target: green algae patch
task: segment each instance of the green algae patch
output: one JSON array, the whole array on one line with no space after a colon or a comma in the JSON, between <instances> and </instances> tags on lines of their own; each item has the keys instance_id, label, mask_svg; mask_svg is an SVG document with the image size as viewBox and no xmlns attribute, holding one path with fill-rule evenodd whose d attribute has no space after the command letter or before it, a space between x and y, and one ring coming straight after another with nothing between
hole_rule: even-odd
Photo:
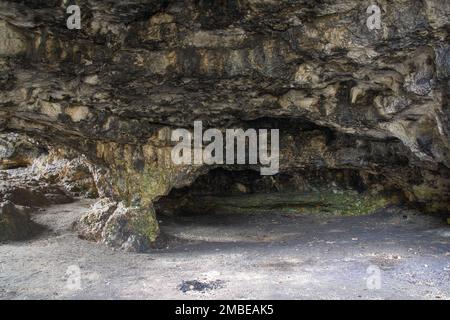
<instances>
[{"instance_id":1,"label":"green algae patch","mask_svg":"<svg viewBox=\"0 0 450 320\"><path fill-rule=\"evenodd\" d=\"M442 195L439 189L436 189L430 186L424 185L425 184L421 185L416 185L412 187L413 192L415 197L420 201L424 201L428 202L434 200L441 199Z\"/></svg>"},{"instance_id":2,"label":"green algae patch","mask_svg":"<svg viewBox=\"0 0 450 320\"><path fill-rule=\"evenodd\" d=\"M155 213L153 209L149 210L146 210L146 212L135 217L131 223L134 231L138 234L142 236L146 239L151 243L155 241L159 234L159 228Z\"/></svg>"},{"instance_id":3,"label":"green algae patch","mask_svg":"<svg viewBox=\"0 0 450 320\"><path fill-rule=\"evenodd\" d=\"M415 197L417 202L427 204L423 208L423 210L429 213L433 213L448 212L450 209L450 203L445 193L440 189L433 188L429 186L425 185L417 185L412 188Z\"/></svg>"},{"instance_id":4,"label":"green algae patch","mask_svg":"<svg viewBox=\"0 0 450 320\"><path fill-rule=\"evenodd\" d=\"M137 171L127 167L123 170L116 169L112 173L114 180L113 184L119 199L125 202L127 206L133 206L137 205L142 206L146 206L151 205L154 199L167 193L171 185L171 179L174 173L172 168L160 168L148 165L141 171Z\"/></svg>"},{"instance_id":5,"label":"green algae patch","mask_svg":"<svg viewBox=\"0 0 450 320\"><path fill-rule=\"evenodd\" d=\"M231 214L259 214L270 213L303 214L331 215L342 216L353 216L369 214L374 212L388 205L396 202L395 198L381 195L363 194L353 191L331 192L333 191L316 191L318 192L253 194L234 196L207 196L195 197L189 196L186 198L173 200L172 212L176 214L197 214L208 213Z\"/></svg>"},{"instance_id":6,"label":"green algae patch","mask_svg":"<svg viewBox=\"0 0 450 320\"><path fill-rule=\"evenodd\" d=\"M138 181L140 194L143 200L143 204L151 203L152 200L158 196L164 195L168 192L170 185L170 179L171 171L168 169L162 169L152 168L148 170L142 175Z\"/></svg>"}]
</instances>

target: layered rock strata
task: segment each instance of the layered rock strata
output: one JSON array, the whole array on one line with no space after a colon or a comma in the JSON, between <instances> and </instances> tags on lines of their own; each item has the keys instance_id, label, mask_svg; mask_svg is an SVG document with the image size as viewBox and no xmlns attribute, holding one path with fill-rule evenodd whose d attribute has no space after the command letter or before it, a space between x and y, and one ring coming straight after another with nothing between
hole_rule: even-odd
<instances>
[{"instance_id":1,"label":"layered rock strata","mask_svg":"<svg viewBox=\"0 0 450 320\"><path fill-rule=\"evenodd\" d=\"M269 1L263 0L227 1L168 1L134 0L117 2L92 0L77 1L82 13L81 29L67 29L66 1L41 1L26 0L17 2L3 1L0 5L0 124L3 131L23 132L46 144L81 154L89 160L100 196L114 203L108 210L108 229L100 223L105 216L97 212L101 231L87 238L101 239L115 246L140 247L142 243L154 241L159 231L152 203L173 189L190 185L199 176L211 170L212 166L174 165L170 158L172 129L191 128L195 120L202 120L205 126L221 129L247 127L280 127L280 172L323 169L336 170L356 170L367 177L368 187L373 180L387 189L401 190L408 201L422 204L427 210L445 212L449 210L449 179L450 157L449 127L450 57L449 36L450 2L441 0L411 0L377 1L381 11L381 29L369 30L366 23L370 1L305 1Z\"/></svg>"}]
</instances>

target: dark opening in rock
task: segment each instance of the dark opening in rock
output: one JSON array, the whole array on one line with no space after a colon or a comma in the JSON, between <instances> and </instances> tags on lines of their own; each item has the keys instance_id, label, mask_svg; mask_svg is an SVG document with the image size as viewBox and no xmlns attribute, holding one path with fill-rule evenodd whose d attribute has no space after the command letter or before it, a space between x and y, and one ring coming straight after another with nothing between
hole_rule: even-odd
<instances>
[{"instance_id":1,"label":"dark opening in rock","mask_svg":"<svg viewBox=\"0 0 450 320\"><path fill-rule=\"evenodd\" d=\"M155 207L157 214L169 216L177 216L211 214L250 214L271 213L352 215L369 214L391 203L397 203L399 199L399 193L380 190L377 185L367 179L366 173L355 170L308 169L291 171L273 176L260 176L259 172L251 170L229 170L221 168L217 168L198 178L191 186L172 190L170 194L155 203Z\"/></svg>"}]
</instances>

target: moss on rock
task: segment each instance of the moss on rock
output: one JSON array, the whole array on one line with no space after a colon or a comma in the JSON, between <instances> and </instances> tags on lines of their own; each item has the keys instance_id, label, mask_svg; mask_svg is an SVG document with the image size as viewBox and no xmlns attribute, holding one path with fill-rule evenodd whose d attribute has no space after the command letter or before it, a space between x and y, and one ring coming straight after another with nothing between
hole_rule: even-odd
<instances>
[{"instance_id":1,"label":"moss on rock","mask_svg":"<svg viewBox=\"0 0 450 320\"><path fill-rule=\"evenodd\" d=\"M415 201L426 204L423 209L427 212L433 213L448 212L450 211L450 202L445 193L439 188L433 188L432 186L425 184L417 185L412 187L413 192L415 197Z\"/></svg>"},{"instance_id":2,"label":"moss on rock","mask_svg":"<svg viewBox=\"0 0 450 320\"><path fill-rule=\"evenodd\" d=\"M239 214L253 213L257 214L270 213L307 214L339 215L348 216L369 214L390 204L398 202L398 199L394 196L386 196L379 194L361 194L355 191L348 190L339 192L326 191L306 192L299 193L293 192L290 193L250 194L235 196L216 196L188 197L181 199L176 199L171 203L172 208L167 209L168 203L162 210L167 213L187 213L191 214L204 213Z\"/></svg>"},{"instance_id":3,"label":"moss on rock","mask_svg":"<svg viewBox=\"0 0 450 320\"><path fill-rule=\"evenodd\" d=\"M137 233L137 234L141 235L150 242L154 242L159 234L159 228L155 213L153 208L146 210L145 214L138 215L132 222L133 228Z\"/></svg>"}]
</instances>

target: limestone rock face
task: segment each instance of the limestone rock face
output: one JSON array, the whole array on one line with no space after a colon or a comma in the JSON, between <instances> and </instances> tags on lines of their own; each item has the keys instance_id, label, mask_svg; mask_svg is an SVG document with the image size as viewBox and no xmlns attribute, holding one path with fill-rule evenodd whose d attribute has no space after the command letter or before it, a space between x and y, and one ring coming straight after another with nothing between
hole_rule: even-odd
<instances>
[{"instance_id":1,"label":"limestone rock face","mask_svg":"<svg viewBox=\"0 0 450 320\"><path fill-rule=\"evenodd\" d=\"M30 180L29 174L34 172L24 169L24 170L0 172L0 201L10 201L17 205L31 207L44 207L53 204L71 203L73 201L73 197L66 192L63 188L55 185L50 185L44 181L35 178Z\"/></svg>"},{"instance_id":2,"label":"limestone rock face","mask_svg":"<svg viewBox=\"0 0 450 320\"><path fill-rule=\"evenodd\" d=\"M169 193L172 188L190 185L197 177L212 168L207 166L177 166L172 163L170 133L177 128L191 128L195 120L202 120L205 126L223 129L235 127L280 128L280 170L285 172L311 168L359 170L388 186L402 191L408 201L419 202L429 209L449 210L450 141L449 136L450 48L449 44L450 8L448 1L430 0L398 0L378 2L381 9L381 29L369 30L366 24L368 7L373 1L308 1L304 0L292 1L175 1L138 0L111 2L96 0L77 1L82 11L81 29L67 30L65 1L26 1L17 2L2 1L0 8L0 125L2 130L26 133L43 142L84 155L90 162L99 194L123 205L102 229L102 239L116 246L154 239L158 230L152 207L154 200Z\"/></svg>"},{"instance_id":3,"label":"limestone rock face","mask_svg":"<svg viewBox=\"0 0 450 320\"><path fill-rule=\"evenodd\" d=\"M93 174L91 170L91 165L85 157L75 154L71 152L67 153L62 150L55 149L51 149L48 153L33 160L30 170L38 179L43 181L50 185L56 185L61 187L74 196L78 196L91 198L95 198L99 195L97 189Z\"/></svg>"},{"instance_id":4,"label":"limestone rock face","mask_svg":"<svg viewBox=\"0 0 450 320\"><path fill-rule=\"evenodd\" d=\"M36 142L26 137L26 136L13 133L8 134L0 134L0 169L9 169L21 167L25 167L32 164L33 161L46 151L45 149L36 145Z\"/></svg>"},{"instance_id":5,"label":"limestone rock face","mask_svg":"<svg viewBox=\"0 0 450 320\"><path fill-rule=\"evenodd\" d=\"M90 211L82 217L80 221L74 224L74 229L76 229L79 235L79 237L85 239L93 241L102 241L102 233L108 220L117 208L117 203L105 198L95 203L90 209Z\"/></svg>"},{"instance_id":6,"label":"limestone rock face","mask_svg":"<svg viewBox=\"0 0 450 320\"><path fill-rule=\"evenodd\" d=\"M121 248L125 250L138 252L146 250L149 246L151 242L155 241L158 230L158 226L154 222L155 217L153 211L146 210L144 213L140 207L126 207L121 203L116 203L106 199L101 199L91 207L90 211L82 217L80 221L73 226L78 232L80 237L84 239L103 242L111 246ZM153 213L149 215L148 212Z\"/></svg>"},{"instance_id":7,"label":"limestone rock face","mask_svg":"<svg viewBox=\"0 0 450 320\"><path fill-rule=\"evenodd\" d=\"M26 51L27 43L24 35L20 32L13 26L7 23L6 21L2 20L0 23L0 56L11 56L23 53Z\"/></svg>"}]
</instances>

